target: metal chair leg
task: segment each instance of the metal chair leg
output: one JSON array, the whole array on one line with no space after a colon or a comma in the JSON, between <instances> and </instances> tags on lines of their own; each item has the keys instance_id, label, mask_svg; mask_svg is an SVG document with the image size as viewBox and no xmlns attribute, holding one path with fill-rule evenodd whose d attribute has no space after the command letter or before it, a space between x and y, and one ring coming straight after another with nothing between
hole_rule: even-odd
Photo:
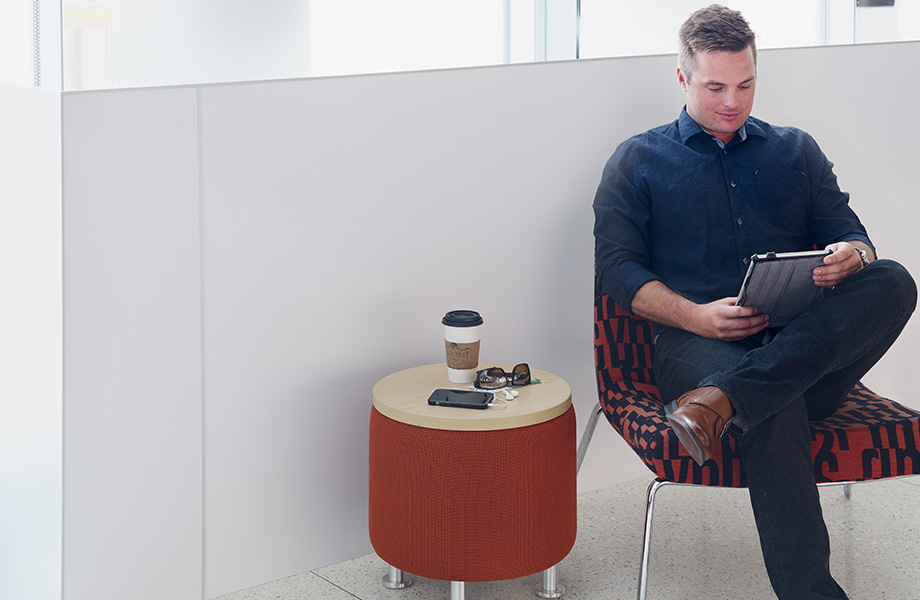
<instances>
[{"instance_id":1,"label":"metal chair leg","mask_svg":"<svg viewBox=\"0 0 920 600\"><path fill-rule=\"evenodd\" d=\"M656 495L661 487L667 485L687 485L668 481L658 480L656 479L651 482L648 488L646 518L639 575L637 600L646 600L647 594L650 548L650 542L651 538L654 506ZM852 483L843 483L845 498L851 498ZM820 485L835 485L834 483L818 484Z\"/></svg>"},{"instance_id":2,"label":"metal chair leg","mask_svg":"<svg viewBox=\"0 0 920 600\"><path fill-rule=\"evenodd\" d=\"M597 402L592 410L577 449L576 458L576 475L580 469L588 447L595 431L600 416L603 411L603 407L601 403ZM562 584L558 583L556 567L555 565L543 571L543 576L542 585L535 590L535 594L540 598L554 599L561 598L565 592L565 588Z\"/></svg>"},{"instance_id":3,"label":"metal chair leg","mask_svg":"<svg viewBox=\"0 0 920 600\"><path fill-rule=\"evenodd\" d=\"M403 589L412 585L412 580L411 576L392 566L389 566L389 573L383 577L383 586L389 589Z\"/></svg>"},{"instance_id":4,"label":"metal chair leg","mask_svg":"<svg viewBox=\"0 0 920 600\"><path fill-rule=\"evenodd\" d=\"M591 440L595 431L599 417L603 411L603 405L598 401L593 408L585 427L583 434L578 446L576 456L576 475L579 472ZM541 586L536 589L535 594L542 598L554 599L562 597L565 592L565 587L557 581L556 565L543 572L543 581Z\"/></svg>"},{"instance_id":5,"label":"metal chair leg","mask_svg":"<svg viewBox=\"0 0 920 600\"><path fill-rule=\"evenodd\" d=\"M672 482L657 480L651 482L648 488L646 518L639 575L637 600L646 600L647 590L648 571L653 513L655 499L659 488Z\"/></svg>"},{"instance_id":6,"label":"metal chair leg","mask_svg":"<svg viewBox=\"0 0 920 600\"><path fill-rule=\"evenodd\" d=\"M577 450L576 474L580 469L588 447L592 438L600 415L603 411L602 403L597 402L593 409L585 428Z\"/></svg>"},{"instance_id":7,"label":"metal chair leg","mask_svg":"<svg viewBox=\"0 0 920 600\"><path fill-rule=\"evenodd\" d=\"M561 598L565 592L565 586L558 583L557 579L556 564L543 572L542 585L535 590L535 594L540 598L555 599Z\"/></svg>"},{"instance_id":8,"label":"metal chair leg","mask_svg":"<svg viewBox=\"0 0 920 600\"><path fill-rule=\"evenodd\" d=\"M465 592L465 582L451 581L451 600L465 600L466 597Z\"/></svg>"}]
</instances>

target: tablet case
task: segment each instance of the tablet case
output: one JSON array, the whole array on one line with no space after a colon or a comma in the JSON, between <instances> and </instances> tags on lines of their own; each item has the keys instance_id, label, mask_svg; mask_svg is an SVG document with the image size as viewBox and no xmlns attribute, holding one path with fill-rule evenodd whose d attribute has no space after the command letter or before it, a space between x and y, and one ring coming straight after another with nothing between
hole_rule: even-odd
<instances>
[{"instance_id":1,"label":"tablet case","mask_svg":"<svg viewBox=\"0 0 920 600\"><path fill-rule=\"evenodd\" d=\"M831 253L830 249L816 251L756 254L752 256L746 275L739 294L738 305L757 307L760 313L770 315L770 327L784 326L821 298L824 289L815 285L812 278L812 270L823 263L824 257Z\"/></svg>"}]
</instances>

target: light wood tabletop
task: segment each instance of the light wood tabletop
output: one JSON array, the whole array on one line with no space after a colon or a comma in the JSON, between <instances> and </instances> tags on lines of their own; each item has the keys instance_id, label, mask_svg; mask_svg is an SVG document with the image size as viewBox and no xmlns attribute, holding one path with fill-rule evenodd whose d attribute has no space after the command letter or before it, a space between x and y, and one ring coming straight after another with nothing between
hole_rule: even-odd
<instances>
[{"instance_id":1,"label":"light wood tabletop","mask_svg":"<svg viewBox=\"0 0 920 600\"><path fill-rule=\"evenodd\" d=\"M485 409L472 409L429 405L427 399L435 388L470 389L470 384L458 384L449 382L446 365L442 363L411 368L384 377L373 387L373 404L380 413L399 422L432 429L478 431L498 430L529 426L548 421L565 413L571 405L571 388L565 380L551 373L531 367L532 376L542 383L515 387L519 394L515 399L507 401L507 407L491 406ZM510 372L513 365L500 363L480 363L479 369L498 366ZM504 399L504 393L497 392L496 399Z\"/></svg>"}]
</instances>

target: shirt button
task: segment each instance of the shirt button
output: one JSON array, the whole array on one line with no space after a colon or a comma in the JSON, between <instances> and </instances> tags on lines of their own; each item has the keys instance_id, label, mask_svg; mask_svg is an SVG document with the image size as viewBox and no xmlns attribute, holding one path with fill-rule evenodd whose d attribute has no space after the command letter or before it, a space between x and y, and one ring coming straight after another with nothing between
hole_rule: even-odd
<instances>
[{"instance_id":1,"label":"shirt button","mask_svg":"<svg viewBox=\"0 0 920 600\"><path fill-rule=\"evenodd\" d=\"M737 220L737 223L740 227L743 223L743 219L739 217Z\"/></svg>"},{"instance_id":2,"label":"shirt button","mask_svg":"<svg viewBox=\"0 0 920 600\"><path fill-rule=\"evenodd\" d=\"M730 186L733 188L737 187L736 186L736 182L733 180L731 181L730 182Z\"/></svg>"},{"instance_id":3,"label":"shirt button","mask_svg":"<svg viewBox=\"0 0 920 600\"><path fill-rule=\"evenodd\" d=\"M746 257L742 259L742 261L744 265L748 265L750 261L751 260L747 257Z\"/></svg>"},{"instance_id":4,"label":"shirt button","mask_svg":"<svg viewBox=\"0 0 920 600\"><path fill-rule=\"evenodd\" d=\"M723 155L727 155L728 153L729 152L725 149L723 149Z\"/></svg>"}]
</instances>

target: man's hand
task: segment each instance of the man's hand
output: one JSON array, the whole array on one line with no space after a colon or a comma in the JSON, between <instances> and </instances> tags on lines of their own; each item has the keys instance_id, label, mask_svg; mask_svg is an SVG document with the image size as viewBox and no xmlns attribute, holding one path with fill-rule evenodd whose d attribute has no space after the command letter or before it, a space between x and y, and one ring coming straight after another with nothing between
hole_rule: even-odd
<instances>
[{"instance_id":1,"label":"man's hand","mask_svg":"<svg viewBox=\"0 0 920 600\"><path fill-rule=\"evenodd\" d=\"M671 290L660 281L652 281L639 288L632 301L632 309L638 315L669 326L683 329L704 337L729 341L739 340L759 332L769 326L769 315L759 314L756 308L736 306L737 297L729 297L706 304L697 304Z\"/></svg>"},{"instance_id":2,"label":"man's hand","mask_svg":"<svg viewBox=\"0 0 920 600\"><path fill-rule=\"evenodd\" d=\"M728 341L739 340L762 331L769 326L769 315L759 314L755 307L736 306L737 297L728 297L706 304L698 305L695 311L688 330L703 337Z\"/></svg>"},{"instance_id":3,"label":"man's hand","mask_svg":"<svg viewBox=\"0 0 920 600\"><path fill-rule=\"evenodd\" d=\"M813 280L816 286L829 288L833 287L851 275L859 271L863 266L860 256L855 247L858 242L838 242L827 246L826 249L832 249L833 253L824 258L824 266L818 267L813 270ZM862 243L858 245L866 249ZM871 257L871 248L868 251Z\"/></svg>"}]
</instances>

